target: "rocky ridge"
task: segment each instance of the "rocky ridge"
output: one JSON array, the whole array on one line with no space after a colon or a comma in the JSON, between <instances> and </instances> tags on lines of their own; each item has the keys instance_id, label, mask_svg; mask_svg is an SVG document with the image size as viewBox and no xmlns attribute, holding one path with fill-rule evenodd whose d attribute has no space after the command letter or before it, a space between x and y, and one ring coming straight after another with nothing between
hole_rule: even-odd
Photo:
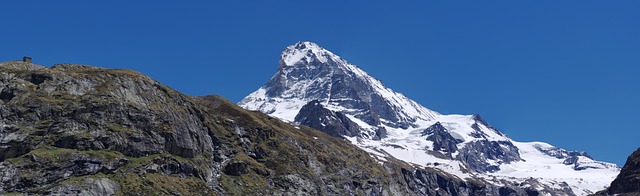
<instances>
[{"instance_id":1,"label":"rocky ridge","mask_svg":"<svg viewBox=\"0 0 640 196\"><path fill-rule=\"evenodd\" d=\"M391 158L380 160L346 141L304 126L298 127L258 112L247 111L218 96L192 97L177 92L140 73L128 70L108 69L72 64L56 65L50 68L25 62L3 62L0 66L0 194L57 195L368 195L537 195L538 191L513 182L497 187L481 179L464 180L433 168L410 164Z\"/></svg>"},{"instance_id":2,"label":"rocky ridge","mask_svg":"<svg viewBox=\"0 0 640 196\"><path fill-rule=\"evenodd\" d=\"M640 195L640 148L637 148L628 158L620 173L611 184L610 187L605 190L599 192L594 195L608 195L631 196L636 196Z\"/></svg>"}]
</instances>

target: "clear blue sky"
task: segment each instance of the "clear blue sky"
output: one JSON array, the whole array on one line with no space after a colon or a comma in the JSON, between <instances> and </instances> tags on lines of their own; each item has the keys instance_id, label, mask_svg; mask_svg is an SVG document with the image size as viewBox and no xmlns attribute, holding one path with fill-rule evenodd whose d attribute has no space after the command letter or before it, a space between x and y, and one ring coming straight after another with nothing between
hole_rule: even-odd
<instances>
[{"instance_id":1,"label":"clear blue sky","mask_svg":"<svg viewBox=\"0 0 640 196\"><path fill-rule=\"evenodd\" d=\"M412 1L391 4L386 1L254 1L202 1L195 3L180 1L53 1L0 1L0 61L19 59L24 55L33 56L34 62L48 66L58 63L80 63L112 68L126 68L144 73L171 87L191 95L219 94L235 102L261 86L275 73L281 49L300 40L313 41L357 65L395 90L401 92L427 107L443 113L481 114L493 125L517 141L544 141L565 149L586 151L597 159L622 164L628 155L640 145L640 102L640 1L551 1Z\"/></svg>"}]
</instances>

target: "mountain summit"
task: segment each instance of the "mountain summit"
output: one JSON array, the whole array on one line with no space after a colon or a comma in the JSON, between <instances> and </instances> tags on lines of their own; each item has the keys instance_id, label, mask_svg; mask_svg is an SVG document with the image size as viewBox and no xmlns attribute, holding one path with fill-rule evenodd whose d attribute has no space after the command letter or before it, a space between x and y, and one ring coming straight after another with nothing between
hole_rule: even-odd
<instances>
[{"instance_id":1,"label":"mountain summit","mask_svg":"<svg viewBox=\"0 0 640 196\"><path fill-rule=\"evenodd\" d=\"M602 189L609 184L620 170L613 164L595 161L584 152L569 151L541 142L518 142L514 141L493 127L478 115L446 115L433 111L386 87L382 83L359 68L340 57L312 42L299 42L283 50L276 74L263 86L243 99L238 105L250 110L257 110L292 123L311 127L332 135L344 138L368 152L383 164L388 160L400 160L413 165L441 170L465 180L481 179L498 186L514 184L523 188L532 188L544 193L554 194L581 195L590 194Z\"/></svg>"},{"instance_id":2,"label":"mountain summit","mask_svg":"<svg viewBox=\"0 0 640 196\"><path fill-rule=\"evenodd\" d=\"M412 127L418 127L420 121L430 121L436 118L439 114L424 107L402 95L384 86L381 82L345 60L312 42L299 42L284 49L282 53L277 72L264 86L241 101L239 105L252 110L258 110L284 119L293 122L298 111L308 102L317 100L330 109L341 111L354 119L358 119L371 126L362 135L366 137L375 137L376 131L380 133L379 127L407 128Z\"/></svg>"},{"instance_id":3,"label":"mountain summit","mask_svg":"<svg viewBox=\"0 0 640 196\"><path fill-rule=\"evenodd\" d=\"M293 66L302 62L307 63L314 61L319 61L323 63L327 63L330 60L336 61L340 58L327 50L314 43L310 42L302 42L302 41L288 47L281 53L281 58L284 62L279 65L284 66Z\"/></svg>"}]
</instances>

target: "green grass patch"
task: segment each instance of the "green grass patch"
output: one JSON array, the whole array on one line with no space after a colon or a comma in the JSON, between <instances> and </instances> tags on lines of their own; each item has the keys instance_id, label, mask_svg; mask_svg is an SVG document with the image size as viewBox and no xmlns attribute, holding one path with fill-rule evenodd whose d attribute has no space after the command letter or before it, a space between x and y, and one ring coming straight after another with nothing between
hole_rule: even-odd
<instances>
[{"instance_id":1,"label":"green grass patch","mask_svg":"<svg viewBox=\"0 0 640 196\"><path fill-rule=\"evenodd\" d=\"M9 192L2 194L5 196L21 196L25 195L23 193L15 192Z\"/></svg>"},{"instance_id":2,"label":"green grass patch","mask_svg":"<svg viewBox=\"0 0 640 196\"><path fill-rule=\"evenodd\" d=\"M183 178L172 176L167 176L160 174L149 174L140 175L131 173L127 173L120 176L112 176L111 179L117 182L121 185L121 188L124 193L142 195L205 195L213 193L202 180L193 177L187 178Z\"/></svg>"},{"instance_id":3,"label":"green grass patch","mask_svg":"<svg viewBox=\"0 0 640 196\"><path fill-rule=\"evenodd\" d=\"M226 194L231 195L262 195L266 194L264 191L269 189L267 182L265 177L252 173L247 174L239 176L231 176L222 174L219 180L222 187L224 187Z\"/></svg>"},{"instance_id":4,"label":"green grass patch","mask_svg":"<svg viewBox=\"0 0 640 196\"><path fill-rule=\"evenodd\" d=\"M43 147L33 150L19 158L27 158L30 156L34 156L37 158L41 159L46 162L57 163L67 161L70 159L73 154L83 154L88 156L102 159L107 160L114 160L119 159L125 156L116 151L99 150L95 151L81 151L73 149L60 148L47 146L48 147ZM18 161L16 160L12 160L13 162Z\"/></svg>"},{"instance_id":5,"label":"green grass patch","mask_svg":"<svg viewBox=\"0 0 640 196\"><path fill-rule=\"evenodd\" d=\"M115 123L111 123L107 125L107 128L112 131L122 133L126 133L124 134L131 135L133 133L131 129L123 127L122 125Z\"/></svg>"}]
</instances>

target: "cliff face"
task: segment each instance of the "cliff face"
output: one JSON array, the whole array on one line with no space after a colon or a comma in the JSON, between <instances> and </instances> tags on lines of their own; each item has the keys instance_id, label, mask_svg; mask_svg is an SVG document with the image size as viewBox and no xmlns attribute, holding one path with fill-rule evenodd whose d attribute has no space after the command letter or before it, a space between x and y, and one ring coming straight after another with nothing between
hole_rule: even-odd
<instances>
[{"instance_id":1,"label":"cliff face","mask_svg":"<svg viewBox=\"0 0 640 196\"><path fill-rule=\"evenodd\" d=\"M631 154L628 158L620 173L612 183L608 189L604 191L598 192L599 195L640 195L640 148L639 148Z\"/></svg>"},{"instance_id":2,"label":"cliff face","mask_svg":"<svg viewBox=\"0 0 640 196\"><path fill-rule=\"evenodd\" d=\"M50 68L23 62L7 62L0 65L0 194L23 193L31 194L140 195L164 194L199 195L253 195L257 194L294 195L409 195L529 194L523 189L506 187L500 188L481 182L466 182L437 170L417 168L399 161L374 159L367 153L350 143L307 127L296 127L261 113L247 111L218 96L192 97L177 92L140 73L127 70L114 70L78 65L56 65Z\"/></svg>"}]
</instances>

